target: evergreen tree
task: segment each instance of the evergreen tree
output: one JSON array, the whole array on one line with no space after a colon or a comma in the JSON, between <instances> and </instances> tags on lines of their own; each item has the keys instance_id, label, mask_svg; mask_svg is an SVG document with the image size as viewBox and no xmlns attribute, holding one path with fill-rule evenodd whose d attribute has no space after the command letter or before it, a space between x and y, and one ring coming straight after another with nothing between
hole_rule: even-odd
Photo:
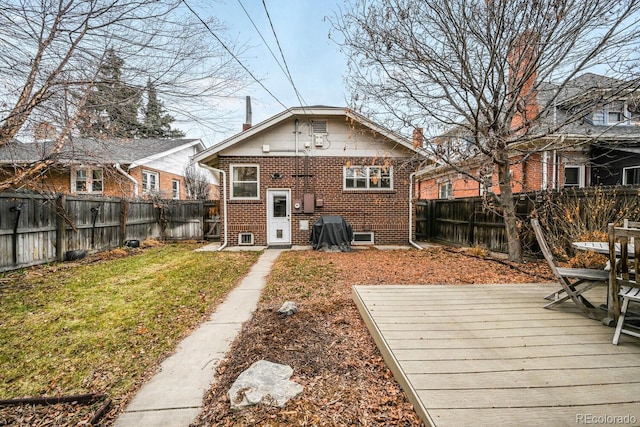
<instances>
[{"instance_id":1,"label":"evergreen tree","mask_svg":"<svg viewBox=\"0 0 640 427\"><path fill-rule=\"evenodd\" d=\"M149 78L146 86L147 98L147 102L146 106L143 110L144 114L144 122L141 127L140 132L140 137L151 138L180 138L185 136L184 132L178 129L171 129L171 123L176 119L165 111L162 102L158 99L156 89Z\"/></svg>"},{"instance_id":2,"label":"evergreen tree","mask_svg":"<svg viewBox=\"0 0 640 427\"><path fill-rule=\"evenodd\" d=\"M138 112L141 101L141 91L137 88L122 81L122 69L124 62L111 47L105 53L105 57L98 71L96 80L79 115L78 128L82 136L93 137L115 137L130 138L138 136L141 125L138 119Z\"/></svg>"}]
</instances>

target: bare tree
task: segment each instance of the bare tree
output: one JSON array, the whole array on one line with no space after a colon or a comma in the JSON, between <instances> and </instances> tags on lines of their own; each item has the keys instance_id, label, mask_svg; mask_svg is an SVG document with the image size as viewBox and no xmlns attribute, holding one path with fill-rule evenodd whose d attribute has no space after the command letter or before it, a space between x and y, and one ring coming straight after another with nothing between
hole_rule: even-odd
<instances>
[{"instance_id":1,"label":"bare tree","mask_svg":"<svg viewBox=\"0 0 640 427\"><path fill-rule=\"evenodd\" d=\"M352 97L353 108L397 131L425 127L426 140L425 147L442 162L480 182L485 178L482 174L473 174L459 166L472 156L498 172L500 194L496 198L504 218L510 259L519 260L522 254L509 171L516 153L521 153L520 160L536 150L550 149L551 144L570 143L562 137L565 126L582 118L587 110L620 94L599 92L559 121L552 122L554 104L573 78L599 65L606 74L624 78L621 90L637 88L638 76L637 61L639 2L634 0L586 2L578 0L515 0L511 1L427 0L347 0L344 11L333 19L333 28L344 37L339 43L349 59L347 81Z\"/></svg>"},{"instance_id":2,"label":"bare tree","mask_svg":"<svg viewBox=\"0 0 640 427\"><path fill-rule=\"evenodd\" d=\"M207 172L201 168L197 168L192 164L185 168L184 177L188 198L195 200L208 200L210 196L211 183Z\"/></svg>"},{"instance_id":3,"label":"bare tree","mask_svg":"<svg viewBox=\"0 0 640 427\"><path fill-rule=\"evenodd\" d=\"M210 20L205 27L179 0L70 0L52 1L30 0L5 0L0 8L0 115L0 146L11 143L16 137L28 139L38 124L46 123L58 130L46 156L36 164L19 170L13 177L0 183L0 191L10 188L41 173L56 162L56 154L74 136L78 113L90 94L105 52L114 51L126 64L121 71L128 84L137 85L142 92L149 81L162 96L169 111L192 120L199 119L193 113L213 99L233 94L244 83L228 51L212 41L209 32L222 30L216 20Z\"/></svg>"}]
</instances>

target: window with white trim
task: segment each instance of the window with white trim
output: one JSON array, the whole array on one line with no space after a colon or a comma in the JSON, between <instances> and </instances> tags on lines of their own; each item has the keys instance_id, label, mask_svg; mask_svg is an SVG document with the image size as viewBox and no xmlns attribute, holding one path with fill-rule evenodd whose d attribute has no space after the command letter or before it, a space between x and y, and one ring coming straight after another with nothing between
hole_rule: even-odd
<instances>
[{"instance_id":1,"label":"window with white trim","mask_svg":"<svg viewBox=\"0 0 640 427\"><path fill-rule=\"evenodd\" d=\"M564 165L564 187L584 187L584 182L583 178L584 176L584 166L576 165Z\"/></svg>"},{"instance_id":2,"label":"window with white trim","mask_svg":"<svg viewBox=\"0 0 640 427\"><path fill-rule=\"evenodd\" d=\"M627 119L626 114L627 108L626 110L625 102L621 101L617 101L611 103L607 105L607 124L611 125L614 124L625 123Z\"/></svg>"},{"instance_id":3,"label":"window with white trim","mask_svg":"<svg viewBox=\"0 0 640 427\"><path fill-rule=\"evenodd\" d=\"M231 172L230 189L232 199L259 199L259 165L230 165Z\"/></svg>"},{"instance_id":4,"label":"window with white trim","mask_svg":"<svg viewBox=\"0 0 640 427\"><path fill-rule=\"evenodd\" d=\"M480 196L491 193L492 192L493 182L493 176L492 174L488 174L484 176L483 177L480 186L479 192Z\"/></svg>"},{"instance_id":5,"label":"window with white trim","mask_svg":"<svg viewBox=\"0 0 640 427\"><path fill-rule=\"evenodd\" d=\"M451 181L446 181L438 184L438 189L439 199L448 199L452 198L453 195L452 190L452 185Z\"/></svg>"},{"instance_id":6,"label":"window with white trim","mask_svg":"<svg viewBox=\"0 0 640 427\"><path fill-rule=\"evenodd\" d=\"M91 191L93 192L97 192L102 193L103 189L103 170L101 169L93 169L91 172L92 179L91 180Z\"/></svg>"},{"instance_id":7,"label":"window with white trim","mask_svg":"<svg viewBox=\"0 0 640 427\"><path fill-rule=\"evenodd\" d=\"M91 168L82 167L72 169L71 176L71 188L74 193L86 193L101 194L103 191L103 170Z\"/></svg>"},{"instance_id":8,"label":"window with white trim","mask_svg":"<svg viewBox=\"0 0 640 427\"><path fill-rule=\"evenodd\" d=\"M150 171L144 170L142 172L142 188L143 194L147 194L156 193L159 191L159 173Z\"/></svg>"},{"instance_id":9,"label":"window with white trim","mask_svg":"<svg viewBox=\"0 0 640 427\"><path fill-rule=\"evenodd\" d=\"M393 172L391 166L354 166L346 167L343 168L343 188L346 190L389 190L393 189Z\"/></svg>"},{"instance_id":10,"label":"window with white trim","mask_svg":"<svg viewBox=\"0 0 640 427\"><path fill-rule=\"evenodd\" d=\"M640 166L633 167L623 168L623 185L640 185Z\"/></svg>"},{"instance_id":11,"label":"window with white trim","mask_svg":"<svg viewBox=\"0 0 640 427\"><path fill-rule=\"evenodd\" d=\"M608 104L601 108L594 111L591 118L594 125L626 125L630 124L629 120L631 115L626 101L620 100L622 101L615 101Z\"/></svg>"},{"instance_id":12,"label":"window with white trim","mask_svg":"<svg viewBox=\"0 0 640 427\"><path fill-rule=\"evenodd\" d=\"M172 198L175 200L179 200L180 198L180 182L181 181L173 179L175 180L172 180Z\"/></svg>"}]
</instances>

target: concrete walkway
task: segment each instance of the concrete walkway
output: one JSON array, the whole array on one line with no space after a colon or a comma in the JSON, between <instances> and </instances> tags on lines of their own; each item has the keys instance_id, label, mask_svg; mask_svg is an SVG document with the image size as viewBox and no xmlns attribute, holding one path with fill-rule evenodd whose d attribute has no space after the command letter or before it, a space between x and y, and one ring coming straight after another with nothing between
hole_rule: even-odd
<instances>
[{"instance_id":1,"label":"concrete walkway","mask_svg":"<svg viewBox=\"0 0 640 427\"><path fill-rule=\"evenodd\" d=\"M242 281L226 298L208 320L180 343L175 353L163 362L157 374L142 387L114 424L115 427L174 427L189 426L202 411L203 396L211 387L219 361L223 358L240 331L243 323L250 319L256 308L262 290L266 283L266 276L282 250L266 249Z\"/></svg>"}]
</instances>

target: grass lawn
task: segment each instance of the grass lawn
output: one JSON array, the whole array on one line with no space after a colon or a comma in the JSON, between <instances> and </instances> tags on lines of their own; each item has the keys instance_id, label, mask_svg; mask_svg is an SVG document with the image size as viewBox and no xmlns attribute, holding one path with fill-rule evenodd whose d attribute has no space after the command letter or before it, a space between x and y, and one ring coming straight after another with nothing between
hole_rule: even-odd
<instances>
[{"instance_id":1,"label":"grass lawn","mask_svg":"<svg viewBox=\"0 0 640 427\"><path fill-rule=\"evenodd\" d=\"M0 400L27 396L105 393L116 399L130 393L165 355L173 350L181 338L199 324L256 260L259 252L193 252L200 244L180 243L145 249L131 256L94 263L83 263L78 265L60 264L30 270L15 278L8 274L0 280Z\"/></svg>"}]
</instances>

